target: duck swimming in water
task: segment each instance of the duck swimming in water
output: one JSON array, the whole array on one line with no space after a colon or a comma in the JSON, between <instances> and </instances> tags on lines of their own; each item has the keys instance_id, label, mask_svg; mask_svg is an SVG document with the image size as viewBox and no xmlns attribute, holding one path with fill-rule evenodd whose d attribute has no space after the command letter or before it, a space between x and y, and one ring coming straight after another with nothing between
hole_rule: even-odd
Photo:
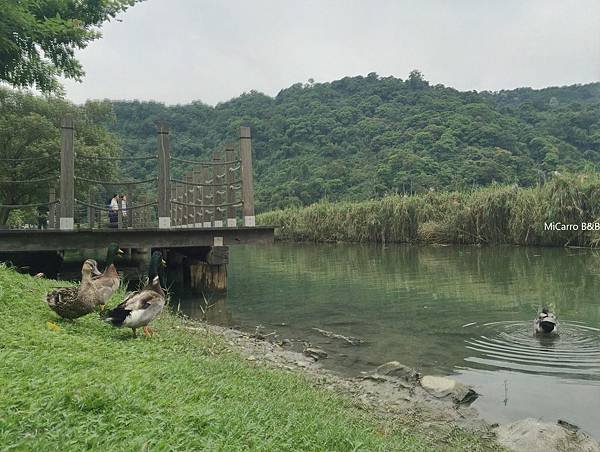
<instances>
[{"instance_id":1,"label":"duck swimming in water","mask_svg":"<svg viewBox=\"0 0 600 452\"><path fill-rule=\"evenodd\" d=\"M558 326L559 324L555 314L549 311L545 306L542 310L534 320L534 335L542 334L547 335L558 335Z\"/></svg>"}]
</instances>

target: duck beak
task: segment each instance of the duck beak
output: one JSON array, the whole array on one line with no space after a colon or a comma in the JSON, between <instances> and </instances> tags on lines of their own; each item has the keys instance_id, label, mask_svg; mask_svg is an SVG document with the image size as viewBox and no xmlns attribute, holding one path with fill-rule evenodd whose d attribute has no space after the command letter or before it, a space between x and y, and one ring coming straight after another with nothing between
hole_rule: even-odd
<instances>
[{"instance_id":1,"label":"duck beak","mask_svg":"<svg viewBox=\"0 0 600 452\"><path fill-rule=\"evenodd\" d=\"M117 251L117 254L120 255L124 255L125 253L124 251L119 248Z\"/></svg>"},{"instance_id":2,"label":"duck beak","mask_svg":"<svg viewBox=\"0 0 600 452\"><path fill-rule=\"evenodd\" d=\"M94 267L92 270L93 275L98 276L102 275L102 271L101 273L97 267Z\"/></svg>"},{"instance_id":3,"label":"duck beak","mask_svg":"<svg viewBox=\"0 0 600 452\"><path fill-rule=\"evenodd\" d=\"M163 259L161 259L161 264L166 267L167 266L167 262Z\"/></svg>"}]
</instances>

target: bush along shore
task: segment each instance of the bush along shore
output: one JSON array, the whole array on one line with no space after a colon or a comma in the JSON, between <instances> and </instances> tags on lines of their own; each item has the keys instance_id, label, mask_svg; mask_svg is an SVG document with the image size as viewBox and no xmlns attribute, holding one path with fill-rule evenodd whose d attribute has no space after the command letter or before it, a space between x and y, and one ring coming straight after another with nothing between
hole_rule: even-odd
<instances>
[{"instance_id":1,"label":"bush along shore","mask_svg":"<svg viewBox=\"0 0 600 452\"><path fill-rule=\"evenodd\" d=\"M44 303L44 293L51 288L69 283L32 278L0 265L0 450L13 450L244 450L487 450L496 448L485 429L468 432L453 422L466 417L452 404L445 404L446 415L440 416L440 405L427 404L432 421L428 422L426 409L407 404L410 391L406 389L392 402L385 401L366 385L392 384L378 381L386 377L367 379L361 384L320 371L312 358L286 350L283 346L237 332L190 321L165 310L154 324L158 332L151 338L133 338L130 330L114 329L94 313L71 322L60 320ZM117 304L123 292L114 296L109 305Z\"/></svg>"},{"instance_id":2,"label":"bush along shore","mask_svg":"<svg viewBox=\"0 0 600 452\"><path fill-rule=\"evenodd\" d=\"M292 208L264 213L257 217L258 224L278 226L276 237L281 240L327 242L425 243L434 244L498 244L596 247L600 245L600 173L574 175L556 175L545 184L529 188L521 188L514 185L495 185L466 192L430 192L412 195L390 195L377 200L337 203L322 202L303 208Z\"/></svg>"}]
</instances>

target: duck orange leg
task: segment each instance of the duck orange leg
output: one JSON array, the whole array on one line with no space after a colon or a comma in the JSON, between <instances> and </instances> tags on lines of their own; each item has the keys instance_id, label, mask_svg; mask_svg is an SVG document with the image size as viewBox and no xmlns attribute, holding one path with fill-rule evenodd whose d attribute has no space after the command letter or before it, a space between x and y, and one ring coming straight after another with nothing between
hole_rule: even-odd
<instances>
[{"instance_id":1,"label":"duck orange leg","mask_svg":"<svg viewBox=\"0 0 600 452\"><path fill-rule=\"evenodd\" d=\"M150 327L146 326L144 326L143 330L145 335L148 337L151 337L153 333L153 331Z\"/></svg>"}]
</instances>

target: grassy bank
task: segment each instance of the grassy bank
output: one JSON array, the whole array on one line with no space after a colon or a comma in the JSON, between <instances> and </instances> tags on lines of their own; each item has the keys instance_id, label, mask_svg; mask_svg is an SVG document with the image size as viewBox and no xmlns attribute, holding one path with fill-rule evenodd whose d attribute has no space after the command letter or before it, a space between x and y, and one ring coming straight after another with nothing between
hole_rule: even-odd
<instances>
[{"instance_id":1,"label":"grassy bank","mask_svg":"<svg viewBox=\"0 0 600 452\"><path fill-rule=\"evenodd\" d=\"M556 246L573 245L594 247L600 245L600 231L583 230L581 224L597 222L600 227L600 175L595 173L575 176L557 176L544 185L531 188L520 188L513 186L496 185L467 192L433 192L409 196L391 195L378 200L352 203L334 203L323 202L303 208L294 208L260 214L256 220L261 224L277 225L277 237L284 240L328 242L342 241L351 242L442 243L465 244L503 244ZM545 230L545 223L560 222L566 225L577 225L579 230L561 231Z\"/></svg>"},{"instance_id":2,"label":"grassy bank","mask_svg":"<svg viewBox=\"0 0 600 452\"><path fill-rule=\"evenodd\" d=\"M196 333L180 328L186 321L166 311L156 323L158 333L151 339L132 339L130 330L116 330L93 314L71 323L61 321L42 303L43 293L58 282L21 275L0 265L0 450L7 450L214 450L380 450L485 449L486 442L459 430L443 437L414 432L406 423L375 417L346 398L329 391L316 389L300 375L263 367L243 360L217 335Z\"/></svg>"}]
</instances>

